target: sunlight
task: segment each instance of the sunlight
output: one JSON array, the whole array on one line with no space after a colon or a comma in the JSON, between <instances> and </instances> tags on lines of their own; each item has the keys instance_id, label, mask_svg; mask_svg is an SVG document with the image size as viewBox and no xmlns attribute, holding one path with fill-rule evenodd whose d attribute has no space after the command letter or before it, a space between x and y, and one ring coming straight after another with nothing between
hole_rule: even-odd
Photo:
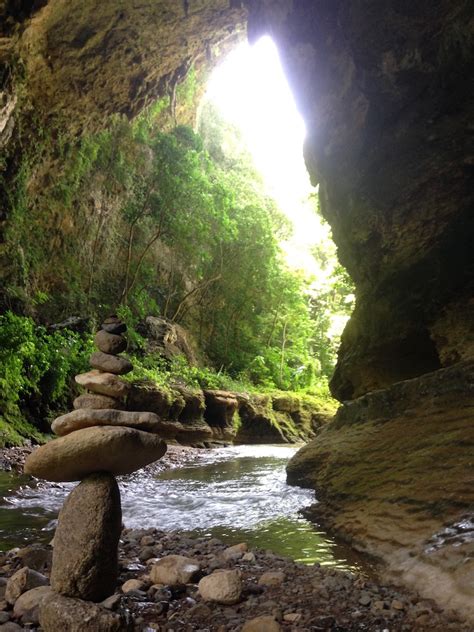
<instances>
[{"instance_id":1,"label":"sunlight","mask_svg":"<svg viewBox=\"0 0 474 632\"><path fill-rule=\"evenodd\" d=\"M279 60L278 52L274 43L269 37L262 37L253 47L245 43L236 48L214 71L209 82L206 97L214 103L226 118L239 127L257 168L262 174L268 194L272 196L293 224L294 230L292 238L282 245L287 255L289 265L311 274L322 273L311 253L311 247L322 239L328 239L328 230L314 211L308 196L316 190L310 183L304 162L302 149L305 136L305 124L298 111Z\"/></svg>"}]
</instances>

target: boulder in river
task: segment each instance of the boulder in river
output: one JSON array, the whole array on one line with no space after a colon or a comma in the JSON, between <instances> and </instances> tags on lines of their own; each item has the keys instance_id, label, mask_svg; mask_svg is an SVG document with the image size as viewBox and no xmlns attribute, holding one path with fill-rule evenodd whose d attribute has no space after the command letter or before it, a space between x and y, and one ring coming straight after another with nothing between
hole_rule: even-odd
<instances>
[{"instance_id":1,"label":"boulder in river","mask_svg":"<svg viewBox=\"0 0 474 632\"><path fill-rule=\"evenodd\" d=\"M31 453L26 460L24 470L26 474L56 482L79 480L94 472L110 472L116 475L129 474L162 457L166 451L166 443L156 435L131 428L107 426L82 429L48 442Z\"/></svg>"},{"instance_id":2,"label":"boulder in river","mask_svg":"<svg viewBox=\"0 0 474 632\"><path fill-rule=\"evenodd\" d=\"M99 330L95 336L94 339L95 344L99 350L104 353L116 355L126 350L127 346L127 341L120 335L113 334L103 330Z\"/></svg>"},{"instance_id":3,"label":"boulder in river","mask_svg":"<svg viewBox=\"0 0 474 632\"><path fill-rule=\"evenodd\" d=\"M106 473L88 475L68 496L60 512L54 540L53 561L51 576L51 586L56 592L66 596L97 602L111 595L115 590L118 574L118 546L121 530L121 508L119 488L113 475Z\"/></svg>"},{"instance_id":4,"label":"boulder in river","mask_svg":"<svg viewBox=\"0 0 474 632\"><path fill-rule=\"evenodd\" d=\"M75 381L80 385L95 393L117 398L124 398L128 393L130 389L130 385L111 373L102 372L95 370L84 373L75 376Z\"/></svg>"},{"instance_id":5,"label":"boulder in river","mask_svg":"<svg viewBox=\"0 0 474 632\"><path fill-rule=\"evenodd\" d=\"M80 429L97 426L121 426L135 428L147 432L158 432L160 428L160 420L158 416L152 413L146 412L130 412L108 409L95 410L91 409L81 409L70 412L55 419L52 424L52 430L56 435L63 436Z\"/></svg>"},{"instance_id":6,"label":"boulder in river","mask_svg":"<svg viewBox=\"0 0 474 632\"><path fill-rule=\"evenodd\" d=\"M133 370L133 365L128 359L100 351L92 353L89 360L92 368L118 375L122 375L128 373Z\"/></svg>"}]
</instances>

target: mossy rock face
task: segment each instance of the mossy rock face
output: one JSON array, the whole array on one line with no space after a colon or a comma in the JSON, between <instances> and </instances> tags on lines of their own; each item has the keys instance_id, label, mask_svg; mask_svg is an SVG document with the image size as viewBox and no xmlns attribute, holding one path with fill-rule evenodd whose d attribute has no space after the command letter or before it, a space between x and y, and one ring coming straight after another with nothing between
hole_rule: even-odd
<instances>
[{"instance_id":1,"label":"mossy rock face","mask_svg":"<svg viewBox=\"0 0 474 632\"><path fill-rule=\"evenodd\" d=\"M136 411L153 412L163 419L177 419L185 404L184 399L177 394L173 396L169 390L152 383L144 382L134 382L131 386L127 399L127 409L130 411Z\"/></svg>"},{"instance_id":2,"label":"mossy rock face","mask_svg":"<svg viewBox=\"0 0 474 632\"><path fill-rule=\"evenodd\" d=\"M366 395L340 408L333 421L293 457L287 468L289 483L315 489L319 503L315 506L313 515L355 546L384 559L391 569L426 594L444 599L460 609L473 602L474 588L466 582L466 574L472 566L472 542L462 536L463 530L460 526L472 512L474 505L474 488L472 484L474 439L474 400L472 386L474 382L474 362L468 361Z\"/></svg>"},{"instance_id":3,"label":"mossy rock face","mask_svg":"<svg viewBox=\"0 0 474 632\"><path fill-rule=\"evenodd\" d=\"M280 393L276 394L251 394L247 398L240 396L239 414L240 424L235 440L239 443L292 443L307 439L315 435L321 426L329 421L332 415L322 408L320 404L305 396L294 393Z\"/></svg>"}]
</instances>

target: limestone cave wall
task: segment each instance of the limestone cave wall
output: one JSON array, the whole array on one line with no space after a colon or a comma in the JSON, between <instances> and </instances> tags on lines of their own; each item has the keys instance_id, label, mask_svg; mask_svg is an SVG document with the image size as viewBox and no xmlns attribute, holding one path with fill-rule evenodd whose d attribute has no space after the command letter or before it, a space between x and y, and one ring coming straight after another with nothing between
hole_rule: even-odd
<instances>
[{"instance_id":1,"label":"limestone cave wall","mask_svg":"<svg viewBox=\"0 0 474 632\"><path fill-rule=\"evenodd\" d=\"M306 161L313 183L319 183L323 213L331 225L341 260L357 285L357 307L344 333L332 389L338 399L347 400L403 379L410 378L466 358L466 343L472 351L473 239L474 231L472 175L473 171L472 84L474 29L473 4L462 0L425 1L381 0L354 2L343 0L291 2L251 1L248 32L253 40L262 32L269 32L277 41L287 74L307 126ZM453 340L452 328L464 333Z\"/></svg>"}]
</instances>

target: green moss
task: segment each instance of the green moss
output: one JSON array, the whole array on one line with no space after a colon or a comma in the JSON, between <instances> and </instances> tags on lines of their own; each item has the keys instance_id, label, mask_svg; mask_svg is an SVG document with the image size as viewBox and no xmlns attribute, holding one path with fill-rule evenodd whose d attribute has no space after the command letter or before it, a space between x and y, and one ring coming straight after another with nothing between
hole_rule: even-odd
<instances>
[{"instance_id":1,"label":"green moss","mask_svg":"<svg viewBox=\"0 0 474 632\"><path fill-rule=\"evenodd\" d=\"M47 439L47 435L38 431L32 424L21 418L9 422L2 417L0 417L0 448L8 446L16 446L23 445L27 439L32 439L39 443L44 443Z\"/></svg>"}]
</instances>

